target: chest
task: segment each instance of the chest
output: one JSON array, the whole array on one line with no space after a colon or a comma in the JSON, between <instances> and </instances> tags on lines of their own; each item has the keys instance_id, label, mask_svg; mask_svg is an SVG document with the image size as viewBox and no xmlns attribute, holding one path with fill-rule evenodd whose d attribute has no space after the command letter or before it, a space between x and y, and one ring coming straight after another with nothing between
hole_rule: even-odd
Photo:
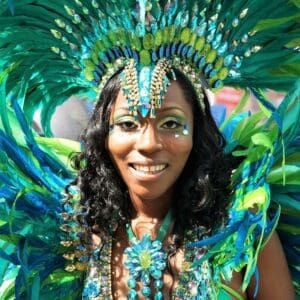
<instances>
[{"instance_id":1,"label":"chest","mask_svg":"<svg viewBox=\"0 0 300 300\"><path fill-rule=\"evenodd\" d=\"M128 299L128 291L129 293L128 281L130 277L128 269L124 266L127 256L124 252L125 248L128 247L128 242L121 236L113 242L112 240L108 243L104 244L101 248L96 250L90 262L85 284L83 295L83 299ZM213 299L214 294L209 266L207 261L203 263L195 268L190 268L192 263L203 255L203 249L193 249L183 246L167 259L167 266L164 270L162 277L163 286L161 290L163 298L157 297L157 299ZM143 284L137 279L135 289L139 299L155 299L155 295L156 289L153 280L150 284L151 294L148 298L142 296L141 291ZM167 244L168 240L164 242Z\"/></svg>"}]
</instances>

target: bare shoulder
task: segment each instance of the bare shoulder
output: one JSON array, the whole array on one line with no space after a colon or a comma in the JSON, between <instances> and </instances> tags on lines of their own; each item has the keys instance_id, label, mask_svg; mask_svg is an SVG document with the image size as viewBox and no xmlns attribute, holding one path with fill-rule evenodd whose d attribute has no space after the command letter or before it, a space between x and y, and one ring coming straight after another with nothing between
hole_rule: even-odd
<instances>
[{"instance_id":1,"label":"bare shoulder","mask_svg":"<svg viewBox=\"0 0 300 300\"><path fill-rule=\"evenodd\" d=\"M258 261L259 281L258 294L255 299L258 300L266 299L279 300L285 299L286 300L295 300L295 295L291 278L287 264L283 249L278 236L275 231L270 238L266 245L259 255ZM248 299L254 299L253 296L255 288L255 280L253 279L247 291Z\"/></svg>"}]
</instances>

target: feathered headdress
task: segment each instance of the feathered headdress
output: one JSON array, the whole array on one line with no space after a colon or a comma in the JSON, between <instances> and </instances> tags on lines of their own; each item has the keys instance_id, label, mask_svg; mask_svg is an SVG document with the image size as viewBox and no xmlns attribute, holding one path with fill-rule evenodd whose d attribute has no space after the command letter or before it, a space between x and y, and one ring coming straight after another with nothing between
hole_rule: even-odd
<instances>
[{"instance_id":1,"label":"feathered headdress","mask_svg":"<svg viewBox=\"0 0 300 300\"><path fill-rule=\"evenodd\" d=\"M189 246L213 245L213 249L204 259L212 258L216 282L222 283L221 277L230 280L233 271L247 266L243 289L247 286L255 268L258 252L264 243L262 238L268 230L266 213L272 192L276 196L276 191L288 199L294 199L293 207L284 211L286 215L299 215L300 208L297 200L300 182L291 175L294 166L299 166L299 139L292 140L298 136L300 109L297 89L290 93L278 111L264 96L261 89L268 88L285 91L293 88L300 73L299 42L299 4L297 0L253 1L230 0L176 1L133 1L69 0L61 1L34 0L0 1L0 92L1 98L0 167L1 192L0 205L0 281L4 283L0 289L1 299L17 297L73 299L80 296L81 275L77 272L66 275L62 253L73 262L68 269L82 270L80 245L69 255L68 248L75 245L77 225L74 221L78 200L75 195L66 197L62 190L76 175L67 163L67 158L72 151L78 150L77 146L69 142L46 138L51 135L50 120L55 108L73 95L82 95L94 101L112 75L121 70L122 88L133 114L153 117L160 106L170 79L175 78L173 70L179 70L191 81L201 102L204 87L216 92L224 85L251 89L261 104L261 112L252 116L232 116L222 127L227 138L227 151L232 152L239 144L244 150L233 152L246 158L232 177L234 189L229 221L224 230L210 239ZM283 226L284 237L290 244L289 250L295 278L299 275L299 260L297 235L287 235L291 227ZM40 108L45 137L38 137L30 127L34 113ZM285 162L293 167L285 169L280 163L283 145L290 146ZM280 175L285 172L286 188L279 189ZM68 243L58 225L68 233L75 232ZM260 210L257 215L248 210L255 205ZM298 221L292 217L294 233ZM271 118L265 125L261 122L265 117ZM251 238L258 232L261 238L257 240Z\"/></svg>"}]
</instances>

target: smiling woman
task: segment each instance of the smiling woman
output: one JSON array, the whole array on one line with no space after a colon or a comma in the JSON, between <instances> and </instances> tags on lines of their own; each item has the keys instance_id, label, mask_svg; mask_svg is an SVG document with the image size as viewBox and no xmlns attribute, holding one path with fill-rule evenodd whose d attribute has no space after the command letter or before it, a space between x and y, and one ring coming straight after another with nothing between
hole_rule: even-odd
<instances>
[{"instance_id":1,"label":"smiling woman","mask_svg":"<svg viewBox=\"0 0 300 300\"><path fill-rule=\"evenodd\" d=\"M0 299L6 299L185 299L222 300L226 299L293 300L293 290L283 251L274 229L278 229L287 252L296 290L300 292L299 281L299 148L300 104L298 96L299 58L299 1L281 0L235 0L122 0L56 0L10 1L0 1ZM52 138L50 122L55 108L75 94L96 104L80 143ZM213 118L206 95L218 92L223 85L240 88L245 91L236 111L226 120L219 120L220 132ZM263 89L272 89L289 92L278 110L265 96ZM239 114L251 91L259 104L260 112L253 114ZM36 110L41 114L42 138L30 125ZM74 167L69 164L70 154L74 155ZM62 119L59 123L60 129L66 125Z\"/></svg>"},{"instance_id":2,"label":"smiling woman","mask_svg":"<svg viewBox=\"0 0 300 300\"><path fill-rule=\"evenodd\" d=\"M197 241L205 236L209 236L228 221L228 211L230 203L230 174L239 162L229 155L224 154L225 141L214 122L210 112L209 103L206 97L199 100L190 82L179 72L175 70L177 80L172 80L165 94L161 107L156 110L155 117L134 116L122 89L120 74L115 75L104 88L83 139L85 144L84 150L77 159L77 165L80 169L79 180L82 196L81 204L88 209L85 240L88 244L93 257L89 267L89 274L86 280L84 294L87 299L102 295L116 299L154 296L158 299L185 299L197 295L211 300L217 294L222 298L227 293L240 297L247 297L242 290L242 272L234 274L224 290L213 283L214 267L206 261L196 268L190 270L186 267L188 263L204 255L208 248L188 248L187 244ZM104 260L111 262L111 267L103 265L102 257L109 256ZM288 283L289 279L285 262L282 266ZM80 162L84 158L86 163L85 169L80 168ZM254 292L255 284L249 290L249 300ZM102 269L107 270L110 276L103 276ZM288 284L285 296L292 290ZM278 243L275 253L282 251ZM111 288L104 291L102 287L111 285Z\"/></svg>"}]
</instances>

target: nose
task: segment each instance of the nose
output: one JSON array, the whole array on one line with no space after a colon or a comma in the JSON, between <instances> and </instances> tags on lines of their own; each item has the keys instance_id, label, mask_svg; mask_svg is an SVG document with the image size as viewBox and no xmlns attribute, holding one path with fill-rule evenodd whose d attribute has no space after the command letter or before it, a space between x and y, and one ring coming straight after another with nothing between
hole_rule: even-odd
<instances>
[{"instance_id":1,"label":"nose","mask_svg":"<svg viewBox=\"0 0 300 300\"><path fill-rule=\"evenodd\" d=\"M141 131L136 141L136 149L141 152L148 153L153 153L162 150L163 147L161 138L158 133L156 128L152 125L151 124L147 124Z\"/></svg>"}]
</instances>

